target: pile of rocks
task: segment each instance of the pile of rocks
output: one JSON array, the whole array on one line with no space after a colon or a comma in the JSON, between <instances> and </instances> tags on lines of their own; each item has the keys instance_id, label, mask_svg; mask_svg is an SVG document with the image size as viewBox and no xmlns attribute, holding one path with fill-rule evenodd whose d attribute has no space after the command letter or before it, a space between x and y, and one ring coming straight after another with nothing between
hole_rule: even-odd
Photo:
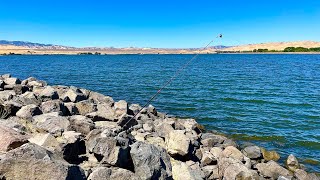
<instances>
[{"instance_id":1,"label":"pile of rocks","mask_svg":"<svg viewBox=\"0 0 320 180\"><path fill-rule=\"evenodd\" d=\"M277 163L279 155L254 145L248 145L240 149L235 141L219 134L205 133L203 127L193 119L181 119L158 112L152 105L145 109L133 119L129 121L141 108L138 104L129 104L123 100L116 102L110 97L84 89L64 86L49 86L44 82L31 77L22 81L7 74L0 76L0 179L89 179L93 180L112 179L180 179L184 180L195 179L277 179L281 180L292 179L310 180L319 178L314 174L306 172L293 155L288 156L286 169Z\"/></svg>"}]
</instances>

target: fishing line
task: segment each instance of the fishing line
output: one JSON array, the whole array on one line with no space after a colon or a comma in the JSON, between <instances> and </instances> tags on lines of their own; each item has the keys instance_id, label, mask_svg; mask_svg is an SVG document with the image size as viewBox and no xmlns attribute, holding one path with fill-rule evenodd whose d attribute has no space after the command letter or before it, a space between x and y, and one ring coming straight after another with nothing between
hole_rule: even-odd
<instances>
[{"instance_id":1,"label":"fishing line","mask_svg":"<svg viewBox=\"0 0 320 180\"><path fill-rule=\"evenodd\" d=\"M128 120L129 121L125 123L123 127L125 127L132 119L136 118L137 115L145 108L160 94L162 90L168 86L168 85L172 83L173 80L177 78L188 65L200 55L201 51L203 51L209 47L209 45L213 43L214 41L215 40L211 40L206 46L198 50L198 53L193 56L193 57L177 70L171 78L154 94L140 110L136 113L135 113L133 117ZM220 34L216 37L216 39L220 38L224 35Z\"/></svg>"}]
</instances>

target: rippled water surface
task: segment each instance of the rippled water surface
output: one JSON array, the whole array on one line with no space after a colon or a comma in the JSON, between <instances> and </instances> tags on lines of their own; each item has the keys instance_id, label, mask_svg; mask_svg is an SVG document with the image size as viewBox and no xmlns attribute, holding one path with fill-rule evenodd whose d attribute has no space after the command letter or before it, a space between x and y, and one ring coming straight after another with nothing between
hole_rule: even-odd
<instances>
[{"instance_id":1,"label":"rippled water surface","mask_svg":"<svg viewBox=\"0 0 320 180\"><path fill-rule=\"evenodd\" d=\"M308 167L319 172L320 168L319 162L320 158L320 55L202 55L191 64L184 73L173 82L153 103L160 111L179 116L195 118L209 129L221 132L241 141L250 141L265 147L279 151L284 159L289 153L296 155L299 159L310 163ZM167 79L171 77L177 68L190 59L193 55L132 55L98 56L58 56L0 56L0 74L9 73L22 79L31 76L44 80L52 84L72 85L97 91L110 96L117 100L124 99L132 103L145 103Z\"/></svg>"}]
</instances>

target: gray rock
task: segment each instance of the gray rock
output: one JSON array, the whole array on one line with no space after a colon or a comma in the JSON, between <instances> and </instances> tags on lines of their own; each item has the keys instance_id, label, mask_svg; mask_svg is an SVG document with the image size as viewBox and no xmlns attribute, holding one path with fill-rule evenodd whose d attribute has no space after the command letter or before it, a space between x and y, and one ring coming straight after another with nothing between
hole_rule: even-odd
<instances>
[{"instance_id":1,"label":"gray rock","mask_svg":"<svg viewBox=\"0 0 320 180\"><path fill-rule=\"evenodd\" d=\"M87 135L91 130L93 130L95 126L92 120L84 116L78 115L74 115L69 118L70 125L68 129L74 131L82 133L83 135Z\"/></svg>"},{"instance_id":2,"label":"gray rock","mask_svg":"<svg viewBox=\"0 0 320 180\"><path fill-rule=\"evenodd\" d=\"M67 179L80 179L78 180L86 179L82 170L77 166L71 165L66 162L62 159L56 158L58 157L45 149L35 144L27 143L18 148L8 152L0 161L0 174L8 180L42 179L54 180Z\"/></svg>"},{"instance_id":3,"label":"gray rock","mask_svg":"<svg viewBox=\"0 0 320 180\"><path fill-rule=\"evenodd\" d=\"M57 112L61 115L67 115L68 113L67 109L64 105L60 100L51 100L49 101L43 102L40 107L41 107L42 112L45 113Z\"/></svg>"},{"instance_id":4,"label":"gray rock","mask_svg":"<svg viewBox=\"0 0 320 180\"><path fill-rule=\"evenodd\" d=\"M242 150L243 154L251 159L257 159L261 157L262 155L260 149L260 147L256 146L249 146L247 147L246 147Z\"/></svg>"},{"instance_id":5,"label":"gray rock","mask_svg":"<svg viewBox=\"0 0 320 180\"><path fill-rule=\"evenodd\" d=\"M5 78L4 80L5 84L10 85L14 85L19 84L22 82L17 78Z\"/></svg>"},{"instance_id":6,"label":"gray rock","mask_svg":"<svg viewBox=\"0 0 320 180\"><path fill-rule=\"evenodd\" d=\"M5 152L16 148L28 142L28 137L23 135L8 127L0 124L0 152Z\"/></svg>"},{"instance_id":7,"label":"gray rock","mask_svg":"<svg viewBox=\"0 0 320 180\"><path fill-rule=\"evenodd\" d=\"M87 100L85 101L77 102L75 105L79 114L85 116L86 114L91 113L97 111L97 106L89 101Z\"/></svg>"},{"instance_id":8,"label":"gray rock","mask_svg":"<svg viewBox=\"0 0 320 180\"><path fill-rule=\"evenodd\" d=\"M279 176L277 180L292 180L293 176Z\"/></svg>"},{"instance_id":9,"label":"gray rock","mask_svg":"<svg viewBox=\"0 0 320 180\"><path fill-rule=\"evenodd\" d=\"M97 111L85 115L90 118L94 121L114 121L116 120L115 113L114 109L108 104L104 103L99 103L101 104L97 104Z\"/></svg>"},{"instance_id":10,"label":"gray rock","mask_svg":"<svg viewBox=\"0 0 320 180\"><path fill-rule=\"evenodd\" d=\"M67 114L70 115L75 115L79 114L79 112L77 108L75 103L71 102L66 102L68 103L64 103L64 107L65 106L67 110Z\"/></svg>"},{"instance_id":11,"label":"gray rock","mask_svg":"<svg viewBox=\"0 0 320 180\"><path fill-rule=\"evenodd\" d=\"M131 104L129 107L128 115L129 114L130 115L134 115L138 113L140 111L142 107L138 104Z\"/></svg>"},{"instance_id":12,"label":"gray rock","mask_svg":"<svg viewBox=\"0 0 320 180\"><path fill-rule=\"evenodd\" d=\"M88 180L139 180L140 178L138 177L133 173L132 172L125 169L119 168L111 168L103 167L99 167L95 169L94 170L90 175L89 174Z\"/></svg>"},{"instance_id":13,"label":"gray rock","mask_svg":"<svg viewBox=\"0 0 320 180\"><path fill-rule=\"evenodd\" d=\"M192 169L191 168L191 167L184 162L176 161L178 160L171 159L172 169L172 175L173 179L182 180L200 180L204 179L205 175L205 173L202 174L198 172L198 173Z\"/></svg>"},{"instance_id":14,"label":"gray rock","mask_svg":"<svg viewBox=\"0 0 320 180\"><path fill-rule=\"evenodd\" d=\"M271 178L276 179L280 176L290 176L290 172L286 169L282 167L274 161L270 160L272 161L270 161L266 163L260 163L256 165L256 169L257 168L259 173L264 176L267 177Z\"/></svg>"},{"instance_id":15,"label":"gray rock","mask_svg":"<svg viewBox=\"0 0 320 180\"><path fill-rule=\"evenodd\" d=\"M164 122L162 123L158 124L160 125L155 126L155 132L157 132L160 137L166 138L170 133L170 132L174 131L174 128L169 124Z\"/></svg>"},{"instance_id":16,"label":"gray rock","mask_svg":"<svg viewBox=\"0 0 320 180\"><path fill-rule=\"evenodd\" d=\"M147 132L153 132L154 130L154 124L152 122L148 122L143 124L143 129Z\"/></svg>"},{"instance_id":17,"label":"gray rock","mask_svg":"<svg viewBox=\"0 0 320 180\"><path fill-rule=\"evenodd\" d=\"M112 97L106 96L102 94L95 92L90 92L89 96L88 98L93 100L96 104L100 103L104 103L110 105L111 107L114 103L114 99L113 101Z\"/></svg>"},{"instance_id":18,"label":"gray rock","mask_svg":"<svg viewBox=\"0 0 320 180\"><path fill-rule=\"evenodd\" d=\"M128 103L126 101L122 100L119 101L114 103L114 108L116 117L117 116L122 116L123 114L127 114L128 110Z\"/></svg>"},{"instance_id":19,"label":"gray rock","mask_svg":"<svg viewBox=\"0 0 320 180\"><path fill-rule=\"evenodd\" d=\"M135 118L131 118L134 116L130 116L126 114L123 114L119 119L117 123L117 124L125 129L128 129L138 124L137 120Z\"/></svg>"},{"instance_id":20,"label":"gray rock","mask_svg":"<svg viewBox=\"0 0 320 180\"><path fill-rule=\"evenodd\" d=\"M201 144L206 147L213 147L218 144L222 144L226 139L227 141L227 138L223 136L210 133L203 133L201 137Z\"/></svg>"},{"instance_id":21,"label":"gray rock","mask_svg":"<svg viewBox=\"0 0 320 180\"><path fill-rule=\"evenodd\" d=\"M5 78L3 79L7 78L11 78L11 74L5 74L1 75L1 78Z\"/></svg>"},{"instance_id":22,"label":"gray rock","mask_svg":"<svg viewBox=\"0 0 320 180\"><path fill-rule=\"evenodd\" d=\"M38 145L51 151L53 151L57 149L60 151L61 150L59 146L60 145L56 138L50 134L48 133L35 133L37 134L32 134L32 137L28 139L30 143L33 143Z\"/></svg>"},{"instance_id":23,"label":"gray rock","mask_svg":"<svg viewBox=\"0 0 320 180\"><path fill-rule=\"evenodd\" d=\"M59 99L58 93L57 92L54 88L50 86L46 86L41 92L39 95L39 97L45 101L48 100L52 100Z\"/></svg>"},{"instance_id":24,"label":"gray rock","mask_svg":"<svg viewBox=\"0 0 320 180\"><path fill-rule=\"evenodd\" d=\"M63 132L67 130L70 124L67 118L68 117L56 116L55 114L51 113L46 113L48 114L44 114L36 116L33 117L33 122L40 132L47 132L51 134L56 137L59 136L61 136Z\"/></svg>"},{"instance_id":25,"label":"gray rock","mask_svg":"<svg viewBox=\"0 0 320 180\"><path fill-rule=\"evenodd\" d=\"M220 179L219 178L219 173L218 166L216 165L211 165L203 167L202 166L202 171L203 171L205 175L205 179L210 180Z\"/></svg>"},{"instance_id":26,"label":"gray rock","mask_svg":"<svg viewBox=\"0 0 320 180\"><path fill-rule=\"evenodd\" d=\"M300 168L300 165L297 159L294 155L290 154L287 159L286 162L286 166L287 166L289 170L294 171L295 171L295 170Z\"/></svg>"},{"instance_id":27,"label":"gray rock","mask_svg":"<svg viewBox=\"0 0 320 180\"><path fill-rule=\"evenodd\" d=\"M36 80L31 77L32 78L28 80L27 85L28 86L34 88L38 87L42 87L47 86L47 83L44 81L42 81Z\"/></svg>"},{"instance_id":28,"label":"gray rock","mask_svg":"<svg viewBox=\"0 0 320 180\"><path fill-rule=\"evenodd\" d=\"M218 159L219 174L220 178L231 180L232 179L259 179L259 177L256 171L252 170L251 170L243 164L240 160L236 159L234 159L231 157L222 157Z\"/></svg>"},{"instance_id":29,"label":"gray rock","mask_svg":"<svg viewBox=\"0 0 320 180\"><path fill-rule=\"evenodd\" d=\"M0 102L4 102L12 99L14 95L16 95L14 91L0 91Z\"/></svg>"},{"instance_id":30,"label":"gray rock","mask_svg":"<svg viewBox=\"0 0 320 180\"><path fill-rule=\"evenodd\" d=\"M12 100L15 102L22 104L24 106L31 104L34 104L39 106L41 104L41 100L32 92L26 92L21 95L17 96L15 96Z\"/></svg>"},{"instance_id":31,"label":"gray rock","mask_svg":"<svg viewBox=\"0 0 320 180\"><path fill-rule=\"evenodd\" d=\"M16 114L16 116L21 117L19 118L29 119L36 115L38 115L42 114L42 112L39 107L33 104L31 104L29 105L23 106Z\"/></svg>"},{"instance_id":32,"label":"gray rock","mask_svg":"<svg viewBox=\"0 0 320 180\"><path fill-rule=\"evenodd\" d=\"M63 101L66 102L77 102L81 101L86 100L87 97L79 90L77 89L69 89L62 97Z\"/></svg>"},{"instance_id":33,"label":"gray rock","mask_svg":"<svg viewBox=\"0 0 320 180\"><path fill-rule=\"evenodd\" d=\"M184 156L188 154L189 152L190 143L190 139L185 135L185 131L183 130L173 130L175 131L171 131L167 139L165 139L166 144L168 153L171 155L179 155Z\"/></svg>"},{"instance_id":34,"label":"gray rock","mask_svg":"<svg viewBox=\"0 0 320 180\"><path fill-rule=\"evenodd\" d=\"M62 138L59 139L60 143L62 143L61 147L62 149L62 154L64 159L71 164L78 164L82 162L83 160L80 156L86 153L85 141L81 138L81 133L79 133L72 131L67 131L62 133Z\"/></svg>"},{"instance_id":35,"label":"gray rock","mask_svg":"<svg viewBox=\"0 0 320 180\"><path fill-rule=\"evenodd\" d=\"M142 179L170 179L172 176L172 169L170 161L170 158L165 150L163 149L150 144L148 144L141 142L137 142L132 145L131 146L130 154L134 165L135 174L141 178Z\"/></svg>"}]
</instances>

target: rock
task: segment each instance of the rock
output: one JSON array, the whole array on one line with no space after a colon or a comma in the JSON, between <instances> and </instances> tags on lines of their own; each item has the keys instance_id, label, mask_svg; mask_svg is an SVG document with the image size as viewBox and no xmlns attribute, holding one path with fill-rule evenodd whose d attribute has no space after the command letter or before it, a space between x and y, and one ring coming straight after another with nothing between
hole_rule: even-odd
<instances>
[{"instance_id":1,"label":"rock","mask_svg":"<svg viewBox=\"0 0 320 180\"><path fill-rule=\"evenodd\" d=\"M189 153L190 141L185 134L185 131L183 130L174 130L173 132L172 130L165 141L166 142L167 150L170 155L179 155L184 156L188 154Z\"/></svg>"},{"instance_id":2,"label":"rock","mask_svg":"<svg viewBox=\"0 0 320 180\"><path fill-rule=\"evenodd\" d=\"M150 104L147 108L147 113L149 114L153 114L151 115L157 116L157 111L155 107L151 105Z\"/></svg>"},{"instance_id":3,"label":"rock","mask_svg":"<svg viewBox=\"0 0 320 180\"><path fill-rule=\"evenodd\" d=\"M268 161L274 160L272 161L278 161L280 159L280 155L275 151L268 151L263 148L259 148L261 149L261 153L262 153L264 159Z\"/></svg>"},{"instance_id":4,"label":"rock","mask_svg":"<svg viewBox=\"0 0 320 180\"><path fill-rule=\"evenodd\" d=\"M70 124L67 118L66 117L58 116L55 115L51 113L47 113L49 114L45 114L36 116L33 117L33 122L40 132L47 132L51 134L56 137L59 136L61 136L63 132L67 130Z\"/></svg>"},{"instance_id":5,"label":"rock","mask_svg":"<svg viewBox=\"0 0 320 180\"><path fill-rule=\"evenodd\" d=\"M220 157L223 157L235 159L241 161L243 161L245 156L236 148L232 146L229 146L227 147L221 152Z\"/></svg>"},{"instance_id":6,"label":"rock","mask_svg":"<svg viewBox=\"0 0 320 180\"><path fill-rule=\"evenodd\" d=\"M76 89L69 89L63 96L62 98L64 102L77 102L81 101L86 100L86 96L82 93L81 92L80 90Z\"/></svg>"},{"instance_id":7,"label":"rock","mask_svg":"<svg viewBox=\"0 0 320 180\"><path fill-rule=\"evenodd\" d=\"M27 86L34 88L39 87L43 87L47 85L48 84L44 81L40 81L32 78L29 80L28 79Z\"/></svg>"},{"instance_id":8,"label":"rock","mask_svg":"<svg viewBox=\"0 0 320 180\"><path fill-rule=\"evenodd\" d=\"M70 125L68 129L72 131L74 131L82 133L83 135L87 135L90 131L94 129L95 125L92 120L84 116L78 115L74 115L69 118Z\"/></svg>"},{"instance_id":9,"label":"rock","mask_svg":"<svg viewBox=\"0 0 320 180\"><path fill-rule=\"evenodd\" d=\"M142 179L170 179L172 175L172 169L170 161L170 158L164 149L155 146L150 144L148 144L141 142L137 142L132 145L131 146L130 154L133 162L135 173L138 176Z\"/></svg>"},{"instance_id":10,"label":"rock","mask_svg":"<svg viewBox=\"0 0 320 180\"><path fill-rule=\"evenodd\" d=\"M298 180L311 180L311 178L306 171L305 171L301 169L295 169L294 173L294 177Z\"/></svg>"},{"instance_id":11,"label":"rock","mask_svg":"<svg viewBox=\"0 0 320 180\"><path fill-rule=\"evenodd\" d=\"M117 123L117 124L125 129L129 129L130 127L134 127L133 126L138 124L137 120L135 118L131 118L134 116L130 116L126 114L123 114L119 119Z\"/></svg>"},{"instance_id":12,"label":"rock","mask_svg":"<svg viewBox=\"0 0 320 180\"><path fill-rule=\"evenodd\" d=\"M97 109L96 105L87 100L85 101L77 102L75 105L79 114L84 116L89 113L91 113L97 111Z\"/></svg>"},{"instance_id":13,"label":"rock","mask_svg":"<svg viewBox=\"0 0 320 180\"><path fill-rule=\"evenodd\" d=\"M4 80L5 84L10 85L14 85L22 83L21 82L19 79L15 78L5 78Z\"/></svg>"},{"instance_id":14,"label":"rock","mask_svg":"<svg viewBox=\"0 0 320 180\"><path fill-rule=\"evenodd\" d=\"M35 144L27 143L18 148L8 152L0 161L0 173L2 177L8 180L42 179L80 179L78 180L86 179L82 170L77 166L71 165L66 162L62 159L56 158L58 157L45 149Z\"/></svg>"},{"instance_id":15,"label":"rock","mask_svg":"<svg viewBox=\"0 0 320 180\"><path fill-rule=\"evenodd\" d=\"M239 160L232 157L220 157L218 161L219 173L220 178L231 180L232 179L259 179L259 177L256 171L252 170L251 170L247 167ZM228 146L231 147L233 146Z\"/></svg>"},{"instance_id":16,"label":"rock","mask_svg":"<svg viewBox=\"0 0 320 180\"><path fill-rule=\"evenodd\" d=\"M1 77L2 78L6 79L7 78L11 78L11 74L5 74L1 75Z\"/></svg>"},{"instance_id":17,"label":"rock","mask_svg":"<svg viewBox=\"0 0 320 180\"><path fill-rule=\"evenodd\" d=\"M44 88L39 95L41 99L42 98L44 100L52 100L59 99L58 93L57 92L53 87L49 86L48 86Z\"/></svg>"},{"instance_id":18,"label":"rock","mask_svg":"<svg viewBox=\"0 0 320 180\"><path fill-rule=\"evenodd\" d=\"M64 105L67 110L67 114L70 115L78 115L79 113L75 103L71 102L66 102L68 103L64 103Z\"/></svg>"},{"instance_id":19,"label":"rock","mask_svg":"<svg viewBox=\"0 0 320 180\"><path fill-rule=\"evenodd\" d=\"M287 159L286 161L286 165L289 170L294 171L297 169L301 168L300 167L299 163L297 159L294 155L290 154Z\"/></svg>"},{"instance_id":20,"label":"rock","mask_svg":"<svg viewBox=\"0 0 320 180\"><path fill-rule=\"evenodd\" d=\"M140 111L142 107L138 104L131 104L129 107L128 114L134 116L136 114Z\"/></svg>"},{"instance_id":21,"label":"rock","mask_svg":"<svg viewBox=\"0 0 320 180\"><path fill-rule=\"evenodd\" d=\"M101 103L97 105L97 111L85 115L90 118L94 121L114 121L116 120L115 113L114 109L109 105L104 103Z\"/></svg>"},{"instance_id":22,"label":"rock","mask_svg":"<svg viewBox=\"0 0 320 180\"><path fill-rule=\"evenodd\" d=\"M145 142L158 146L165 149L166 147L165 142L161 137L155 136L150 136L146 135L146 137Z\"/></svg>"},{"instance_id":23,"label":"rock","mask_svg":"<svg viewBox=\"0 0 320 180\"><path fill-rule=\"evenodd\" d=\"M42 112L39 107L33 104L31 104L29 105L23 106L16 114L16 116L21 117L19 118L29 119L36 115L38 115L42 114Z\"/></svg>"},{"instance_id":24,"label":"rock","mask_svg":"<svg viewBox=\"0 0 320 180\"><path fill-rule=\"evenodd\" d=\"M154 130L154 124L151 122L147 122L149 123L144 123L143 125L143 129L147 132L153 132Z\"/></svg>"},{"instance_id":25,"label":"rock","mask_svg":"<svg viewBox=\"0 0 320 180\"><path fill-rule=\"evenodd\" d=\"M18 95L20 95L28 91L30 89L26 86L23 86L19 84L17 85L13 85L13 86L12 90Z\"/></svg>"},{"instance_id":26,"label":"rock","mask_svg":"<svg viewBox=\"0 0 320 180\"><path fill-rule=\"evenodd\" d=\"M126 101L122 100L119 101L114 103L114 108L116 117L117 116L122 116L123 114L127 114L128 110L128 103Z\"/></svg>"},{"instance_id":27,"label":"rock","mask_svg":"<svg viewBox=\"0 0 320 180\"><path fill-rule=\"evenodd\" d=\"M202 167L205 166L214 164L217 160L209 151L206 151L202 153L201 165Z\"/></svg>"},{"instance_id":28,"label":"rock","mask_svg":"<svg viewBox=\"0 0 320 180\"><path fill-rule=\"evenodd\" d=\"M260 147L256 146L249 146L247 147L246 147L242 150L243 154L251 159L256 159L260 158L262 154L261 153Z\"/></svg>"},{"instance_id":29,"label":"rock","mask_svg":"<svg viewBox=\"0 0 320 180\"><path fill-rule=\"evenodd\" d=\"M256 165L256 169L257 168L259 173L265 177L276 179L280 176L290 176L290 172L286 169L282 167L274 161L272 160L266 163L260 163Z\"/></svg>"},{"instance_id":30,"label":"rock","mask_svg":"<svg viewBox=\"0 0 320 180\"><path fill-rule=\"evenodd\" d=\"M38 107L41 103L41 100L39 99L38 98L33 92L26 92L21 95L17 96L13 98L13 101L21 104L24 106L32 104L38 105Z\"/></svg>"},{"instance_id":31,"label":"rock","mask_svg":"<svg viewBox=\"0 0 320 180\"><path fill-rule=\"evenodd\" d=\"M101 137L99 132L98 131L93 133L92 133L87 136L87 141L86 146L89 151L94 153L100 156L101 157L101 161L102 163L106 163L113 166L124 167L125 167L129 166L130 162L127 162L130 160L129 155L129 150L128 148L124 148L117 146L117 141L115 138L111 137Z\"/></svg>"},{"instance_id":32,"label":"rock","mask_svg":"<svg viewBox=\"0 0 320 180\"><path fill-rule=\"evenodd\" d=\"M293 176L279 176L277 180L292 180Z\"/></svg>"},{"instance_id":33,"label":"rock","mask_svg":"<svg viewBox=\"0 0 320 180\"><path fill-rule=\"evenodd\" d=\"M33 134L33 135L29 140L29 142L36 144L51 151L55 151L53 150L58 149L60 150L59 143L56 139L56 138L51 135L52 134L46 133L47 134L41 133L36 133L38 134Z\"/></svg>"},{"instance_id":34,"label":"rock","mask_svg":"<svg viewBox=\"0 0 320 180\"><path fill-rule=\"evenodd\" d=\"M219 178L219 173L218 166L216 165L211 165L203 167L202 166L202 171L203 171L205 175L205 179L210 180L220 179Z\"/></svg>"},{"instance_id":35,"label":"rock","mask_svg":"<svg viewBox=\"0 0 320 180\"><path fill-rule=\"evenodd\" d=\"M84 159L83 160L80 156L86 153L86 149L85 142L81 137L81 133L79 133L72 131L66 131L65 133L64 131L61 138L59 138L59 142L62 143L62 147L61 145L62 150L62 154L64 159L71 164L80 164Z\"/></svg>"},{"instance_id":36,"label":"rock","mask_svg":"<svg viewBox=\"0 0 320 180\"><path fill-rule=\"evenodd\" d=\"M223 148L218 147L214 147L210 149L210 153L212 154L213 158L217 160L220 156L223 150L221 149Z\"/></svg>"},{"instance_id":37,"label":"rock","mask_svg":"<svg viewBox=\"0 0 320 180\"><path fill-rule=\"evenodd\" d=\"M203 133L201 137L201 144L205 147L213 147L218 144L222 144L226 139L227 141L227 138L223 136L219 135L217 135L210 133Z\"/></svg>"},{"instance_id":38,"label":"rock","mask_svg":"<svg viewBox=\"0 0 320 180\"><path fill-rule=\"evenodd\" d=\"M2 106L0 103L0 119L5 119L7 118L11 115L15 115L15 114L19 108L14 106L14 105L3 104Z\"/></svg>"},{"instance_id":39,"label":"rock","mask_svg":"<svg viewBox=\"0 0 320 180\"><path fill-rule=\"evenodd\" d=\"M172 170L172 175L173 179L178 180L201 180L205 178L203 177L205 174L202 175L198 173L194 173L192 170L186 163L182 162L172 159L171 158Z\"/></svg>"},{"instance_id":40,"label":"rock","mask_svg":"<svg viewBox=\"0 0 320 180\"><path fill-rule=\"evenodd\" d=\"M114 104L114 100L110 97L109 96L105 96L102 94L95 92L91 92L90 91L89 96L88 98L93 100L96 104L102 103L109 104L107 105L112 106Z\"/></svg>"},{"instance_id":41,"label":"rock","mask_svg":"<svg viewBox=\"0 0 320 180\"><path fill-rule=\"evenodd\" d=\"M0 91L0 102L4 102L12 99L15 94L16 96L15 92L11 90L12 91Z\"/></svg>"},{"instance_id":42,"label":"rock","mask_svg":"<svg viewBox=\"0 0 320 180\"><path fill-rule=\"evenodd\" d=\"M138 177L133 173L132 172L125 169L119 168L111 168L103 167L99 167L95 169L94 170L87 179L89 180L139 180L140 178Z\"/></svg>"},{"instance_id":43,"label":"rock","mask_svg":"<svg viewBox=\"0 0 320 180\"><path fill-rule=\"evenodd\" d=\"M174 131L174 128L169 124L164 122L162 123L158 124L160 125L155 126L155 132L157 132L160 137L166 138L170 133L170 132Z\"/></svg>"},{"instance_id":44,"label":"rock","mask_svg":"<svg viewBox=\"0 0 320 180\"><path fill-rule=\"evenodd\" d=\"M42 112L44 113L48 113L57 112L62 115L67 115L68 113L67 109L64 105L60 100L52 100L44 102L43 102L40 107L41 107Z\"/></svg>"},{"instance_id":45,"label":"rock","mask_svg":"<svg viewBox=\"0 0 320 180\"><path fill-rule=\"evenodd\" d=\"M5 152L16 148L19 147L24 144L28 142L27 137L23 135L20 134L14 130L9 128L5 126L0 124L0 152Z\"/></svg>"}]
</instances>

